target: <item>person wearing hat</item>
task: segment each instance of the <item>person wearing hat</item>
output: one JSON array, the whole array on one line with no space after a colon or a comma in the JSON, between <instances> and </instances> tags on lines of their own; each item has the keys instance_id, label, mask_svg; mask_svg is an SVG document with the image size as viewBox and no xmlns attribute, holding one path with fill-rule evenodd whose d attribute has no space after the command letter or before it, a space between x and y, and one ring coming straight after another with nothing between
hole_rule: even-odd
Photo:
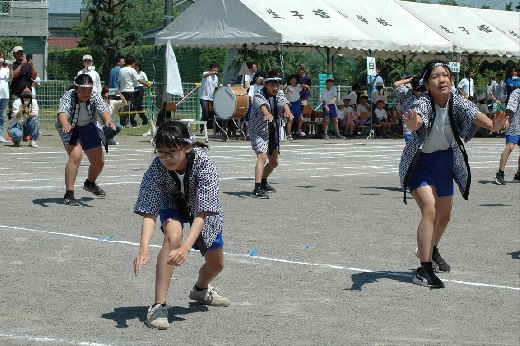
<instances>
[{"instance_id":1,"label":"person wearing hat","mask_svg":"<svg viewBox=\"0 0 520 346\"><path fill-rule=\"evenodd\" d=\"M342 113L343 115L341 120L338 114L338 124L339 128L343 129L342 132L345 137L352 137L354 129L355 129L358 122L357 112L350 106L352 96L350 94L343 97L342 104ZM357 98L357 94L355 97ZM338 109L340 108L338 105Z\"/></svg>"},{"instance_id":2,"label":"person wearing hat","mask_svg":"<svg viewBox=\"0 0 520 346\"><path fill-rule=\"evenodd\" d=\"M35 79L32 79L32 95L33 99L36 99L36 88L40 86L41 81L40 77L36 77Z\"/></svg>"},{"instance_id":3,"label":"person wearing hat","mask_svg":"<svg viewBox=\"0 0 520 346\"><path fill-rule=\"evenodd\" d=\"M84 55L82 59L82 63L83 67L84 68L79 71L78 70L77 76L81 75L82 74L86 74L90 75L94 83L93 92L98 93L96 94L101 94L102 87L99 74L95 71L95 68L93 59L91 55Z\"/></svg>"},{"instance_id":4,"label":"person wearing hat","mask_svg":"<svg viewBox=\"0 0 520 346\"><path fill-rule=\"evenodd\" d=\"M146 81L144 82L148 83L148 79L146 73L142 70L142 66L140 62L136 62L134 68L138 72L138 81L135 82L134 83L134 102L132 108L132 112L139 112L138 114L142 121L143 126L148 126L148 120L145 113L143 112L143 108L142 104L145 93L145 89L143 85L139 81L139 80Z\"/></svg>"},{"instance_id":5,"label":"person wearing hat","mask_svg":"<svg viewBox=\"0 0 520 346\"><path fill-rule=\"evenodd\" d=\"M321 93L321 97L323 117L323 139L329 139L328 132L328 128L329 118L332 118L336 138L341 139L345 138L339 133L338 120L336 110L337 90L334 85L334 77L327 77L325 82L326 86Z\"/></svg>"},{"instance_id":6,"label":"person wearing hat","mask_svg":"<svg viewBox=\"0 0 520 346\"><path fill-rule=\"evenodd\" d=\"M386 95L384 90L384 86L382 82L377 82L375 85L375 89L372 93L371 95L371 99L373 110L374 108L375 110L377 101L382 100L383 100L385 105L388 104L387 95Z\"/></svg>"},{"instance_id":7,"label":"person wearing hat","mask_svg":"<svg viewBox=\"0 0 520 346\"><path fill-rule=\"evenodd\" d=\"M300 64L297 68L298 79L297 84L299 84L301 89L300 94L300 102L303 110L303 106L308 104L308 100L310 96L311 88L312 84L311 82L311 78L307 75L306 74L306 67L304 64Z\"/></svg>"},{"instance_id":8,"label":"person wearing hat","mask_svg":"<svg viewBox=\"0 0 520 346\"><path fill-rule=\"evenodd\" d=\"M374 110L375 120L375 125L377 125L381 126L381 136L384 138L390 138L387 134L388 131L389 133L391 126L391 122L390 124L385 108L384 110L385 104L383 99L379 99L376 103L376 109Z\"/></svg>"},{"instance_id":9,"label":"person wearing hat","mask_svg":"<svg viewBox=\"0 0 520 346\"><path fill-rule=\"evenodd\" d=\"M23 47L19 46L15 46L13 49L13 56L15 60L10 67L10 73L11 79L9 103L9 117L12 112L12 106L14 101L21 98L22 92L26 87L31 88L32 80L37 77L37 72L34 67L32 59L28 60L24 59L24 52Z\"/></svg>"},{"instance_id":10,"label":"person wearing hat","mask_svg":"<svg viewBox=\"0 0 520 346\"><path fill-rule=\"evenodd\" d=\"M9 142L3 137L5 119L5 115L8 107L9 101L9 89L10 73L10 69L9 64L5 63L4 58L0 58L0 143L5 143Z\"/></svg>"},{"instance_id":11,"label":"person wearing hat","mask_svg":"<svg viewBox=\"0 0 520 346\"><path fill-rule=\"evenodd\" d=\"M507 95L507 88L505 83L502 78L504 74L500 71L498 71L495 76L495 80L491 83L490 90L490 95L492 99L493 105L492 110L493 108L493 113L501 111L497 108L501 103L505 103ZM504 107L505 109L505 104Z\"/></svg>"},{"instance_id":12,"label":"person wearing hat","mask_svg":"<svg viewBox=\"0 0 520 346\"><path fill-rule=\"evenodd\" d=\"M374 91L377 84L377 83L381 83L384 88L384 81L380 74L380 72L381 72L379 67L376 67L376 74L375 76L369 75L367 77L368 95L372 95ZM373 99L372 102L376 102Z\"/></svg>"}]
</instances>

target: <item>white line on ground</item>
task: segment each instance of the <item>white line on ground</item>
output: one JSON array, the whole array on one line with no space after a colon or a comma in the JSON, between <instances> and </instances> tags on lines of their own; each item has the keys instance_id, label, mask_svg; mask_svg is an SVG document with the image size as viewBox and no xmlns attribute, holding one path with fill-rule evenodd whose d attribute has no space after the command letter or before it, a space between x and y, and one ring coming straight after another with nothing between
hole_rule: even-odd
<instances>
[{"instance_id":1,"label":"white line on ground","mask_svg":"<svg viewBox=\"0 0 520 346\"><path fill-rule=\"evenodd\" d=\"M319 267L367 273L372 273L390 275L411 278L413 274L405 274L386 272L382 272L365 269L329 264L306 262L296 261L258 256L250 256L246 254L234 254L225 252L226 256L241 257L247 257L255 260L259 260L283 263L293 265L297 265ZM20 231L34 232L82 239L86 240L116 243L135 246L139 246L141 244L135 242L114 240L105 240L98 238L74 234L51 231L39 230L27 228L10 226L4 225L0 225L0 228L10 229ZM516 287L483 283L444 279L444 281L465 285L481 287L486 287L500 289L506 289L520 291L520 287ZM161 248L161 246L151 244L150 247Z\"/></svg>"},{"instance_id":2,"label":"white line on ground","mask_svg":"<svg viewBox=\"0 0 520 346\"><path fill-rule=\"evenodd\" d=\"M88 342L76 341L69 341L61 339L50 338L46 337L36 337L25 335L26 336L21 336L9 334L0 334L0 338L8 339L21 340L28 342L50 343L57 343L73 345L90 346L112 346L109 344L105 344Z\"/></svg>"}]
</instances>

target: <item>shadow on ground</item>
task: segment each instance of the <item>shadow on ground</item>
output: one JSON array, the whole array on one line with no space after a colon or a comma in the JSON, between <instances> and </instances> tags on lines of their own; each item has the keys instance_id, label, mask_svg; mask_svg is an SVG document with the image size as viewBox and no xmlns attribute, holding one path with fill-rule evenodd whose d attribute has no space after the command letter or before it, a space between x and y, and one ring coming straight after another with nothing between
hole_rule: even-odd
<instances>
[{"instance_id":1,"label":"shadow on ground","mask_svg":"<svg viewBox=\"0 0 520 346\"><path fill-rule=\"evenodd\" d=\"M34 199L32 203L37 204L43 207L48 207L52 204L64 204L64 199L62 198L44 198L40 199ZM90 201L91 201L95 198L87 197L83 197L79 199L76 200L79 202L80 206L87 207L92 207L86 203Z\"/></svg>"},{"instance_id":2,"label":"shadow on ground","mask_svg":"<svg viewBox=\"0 0 520 346\"><path fill-rule=\"evenodd\" d=\"M512 259L520 259L520 251L516 251L516 252L507 253L510 255L511 255Z\"/></svg>"},{"instance_id":3,"label":"shadow on ground","mask_svg":"<svg viewBox=\"0 0 520 346\"><path fill-rule=\"evenodd\" d=\"M380 271L375 272L364 272L352 274L351 276L353 284L351 288L345 288L345 290L361 291L364 284L369 284L375 283L382 279L389 279L405 283L411 283L414 276L413 272L400 272Z\"/></svg>"},{"instance_id":4,"label":"shadow on ground","mask_svg":"<svg viewBox=\"0 0 520 346\"><path fill-rule=\"evenodd\" d=\"M114 311L101 315L102 318L112 320L116 322L116 328L129 328L127 321L137 319L143 323L145 323L147 313L149 306L134 306L132 307L119 307L114 309ZM190 302L188 308L177 306L171 306L168 310L168 319L169 323L176 321L182 321L185 319L178 315L185 315L198 312L204 312L208 311L208 307L204 305L194 302Z\"/></svg>"}]
</instances>

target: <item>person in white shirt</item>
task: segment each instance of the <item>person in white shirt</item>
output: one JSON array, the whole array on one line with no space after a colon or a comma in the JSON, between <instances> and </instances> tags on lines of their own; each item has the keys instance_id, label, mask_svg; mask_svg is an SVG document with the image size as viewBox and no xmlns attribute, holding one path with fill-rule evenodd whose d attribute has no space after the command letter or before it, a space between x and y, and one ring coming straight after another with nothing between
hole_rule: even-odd
<instances>
[{"instance_id":1,"label":"person in white shirt","mask_svg":"<svg viewBox=\"0 0 520 346\"><path fill-rule=\"evenodd\" d=\"M300 99L301 84L297 84L298 79L297 75L290 75L287 80L286 93L286 97L290 104L290 110L293 115L294 119L298 121L298 125L296 133L298 136L302 137L306 136L304 132L302 132L303 118L303 114ZM289 141L293 140L291 133L293 120L288 118L287 121L287 138Z\"/></svg>"},{"instance_id":2,"label":"person in white shirt","mask_svg":"<svg viewBox=\"0 0 520 346\"><path fill-rule=\"evenodd\" d=\"M99 74L95 71L95 68L93 59L91 55L84 55L82 59L82 63L83 67L79 72L78 70L77 76L81 75L82 74L86 74L90 75L94 83L93 90L93 92L100 94L102 89L101 82Z\"/></svg>"},{"instance_id":3,"label":"person in white shirt","mask_svg":"<svg viewBox=\"0 0 520 346\"><path fill-rule=\"evenodd\" d=\"M0 65L1 63L0 72L0 143L7 143L8 141L3 137L5 118L6 113L9 103L9 82L12 78L12 74L10 74L10 69L12 69L12 63L10 68L9 64L5 62L3 58L0 58Z\"/></svg>"},{"instance_id":4,"label":"person in white shirt","mask_svg":"<svg viewBox=\"0 0 520 346\"><path fill-rule=\"evenodd\" d=\"M145 80L139 79L139 76L135 68L135 64L136 60L132 56L125 59L126 66L120 69L119 76L120 90L122 94L125 98L128 103L123 110L124 114L120 114L120 121L123 126L127 126L129 120L132 127L136 128L140 127L135 118L135 114L131 112L134 103L135 85L138 84L145 85L149 85Z\"/></svg>"},{"instance_id":5,"label":"person in white shirt","mask_svg":"<svg viewBox=\"0 0 520 346\"><path fill-rule=\"evenodd\" d=\"M209 70L203 73L200 88L199 99L201 107L201 120L209 120L207 104L209 103L213 104L213 96L215 91L218 87L218 64L214 61L209 64ZM201 127L201 134L204 129L202 124Z\"/></svg>"},{"instance_id":6,"label":"person in white shirt","mask_svg":"<svg viewBox=\"0 0 520 346\"><path fill-rule=\"evenodd\" d=\"M108 94L110 90L106 85L102 90L101 95L107 106L107 109L109 113L115 128L103 124L103 132L107 141L107 145L118 145L120 144L113 139L124 127L119 123L114 123L114 115L118 110L123 108L127 105L127 101L118 89L115 90L115 97ZM102 118L99 122L103 123Z\"/></svg>"},{"instance_id":7,"label":"person in white shirt","mask_svg":"<svg viewBox=\"0 0 520 346\"><path fill-rule=\"evenodd\" d=\"M493 114L501 110L498 108L500 104L505 103L506 99L507 95L506 86L505 82L502 80L503 74L500 70L496 74L496 78L491 84L490 88L490 92L493 104ZM506 104L504 104L502 108L505 109Z\"/></svg>"},{"instance_id":8,"label":"person in white shirt","mask_svg":"<svg viewBox=\"0 0 520 346\"><path fill-rule=\"evenodd\" d=\"M338 112L338 121L339 127L343 129L343 135L349 137L353 136L353 132L357 125L358 121L357 113L350 105L352 97L351 93L343 98L342 103L343 107L342 112L343 115L341 120ZM340 109L339 105L337 109ZM357 97L357 95L353 97Z\"/></svg>"},{"instance_id":9,"label":"person in white shirt","mask_svg":"<svg viewBox=\"0 0 520 346\"><path fill-rule=\"evenodd\" d=\"M473 72L470 68L465 71L465 78L460 81L458 85L458 89L459 93L467 99L471 96L475 96L475 91L474 82L472 77L474 76Z\"/></svg>"},{"instance_id":10,"label":"person in white shirt","mask_svg":"<svg viewBox=\"0 0 520 346\"><path fill-rule=\"evenodd\" d=\"M146 73L142 71L142 67L141 63L137 62L135 64L135 69L138 74L138 80L134 82L134 102L132 106L132 111L137 112L142 121L143 126L148 126L148 120L145 113L143 111L143 101L145 93L145 88L142 83L138 82L141 81L149 82Z\"/></svg>"},{"instance_id":11,"label":"person in white shirt","mask_svg":"<svg viewBox=\"0 0 520 346\"><path fill-rule=\"evenodd\" d=\"M324 139L329 139L328 132L328 126L329 118L332 118L334 126L335 137L339 139L343 139L344 138L339 132L338 122L336 110L337 91L334 85L334 77L327 77L325 82L326 86L321 93L321 97L323 117L323 131L324 133L322 137Z\"/></svg>"},{"instance_id":12,"label":"person in white shirt","mask_svg":"<svg viewBox=\"0 0 520 346\"><path fill-rule=\"evenodd\" d=\"M258 66L256 62L248 62L246 64L249 70L249 74L243 75L242 78L242 83L244 84L244 88L247 90L254 82L253 81L253 77L256 72L257 72L258 68Z\"/></svg>"},{"instance_id":13,"label":"person in white shirt","mask_svg":"<svg viewBox=\"0 0 520 346\"><path fill-rule=\"evenodd\" d=\"M388 138L387 132L391 129L391 124L388 120L388 116L387 118L386 110L384 109L385 103L384 105L384 100L380 99L381 100L378 100L376 104L376 108L374 111L375 118L376 122L376 124L381 126L381 136L384 138Z\"/></svg>"},{"instance_id":14,"label":"person in white shirt","mask_svg":"<svg viewBox=\"0 0 520 346\"><path fill-rule=\"evenodd\" d=\"M12 138L13 143L15 147L19 147L22 140L29 141L29 146L35 148L39 147L36 142L39 136L39 130L38 113L39 111L37 101L32 98L31 89L30 87L25 87L22 92L21 98L17 99L13 102L11 118L9 121L8 129L8 133Z\"/></svg>"},{"instance_id":15,"label":"person in white shirt","mask_svg":"<svg viewBox=\"0 0 520 346\"><path fill-rule=\"evenodd\" d=\"M36 99L36 88L37 88L41 85L41 81L40 77L36 77L35 79L31 79L32 81L32 95L33 99Z\"/></svg>"}]
</instances>

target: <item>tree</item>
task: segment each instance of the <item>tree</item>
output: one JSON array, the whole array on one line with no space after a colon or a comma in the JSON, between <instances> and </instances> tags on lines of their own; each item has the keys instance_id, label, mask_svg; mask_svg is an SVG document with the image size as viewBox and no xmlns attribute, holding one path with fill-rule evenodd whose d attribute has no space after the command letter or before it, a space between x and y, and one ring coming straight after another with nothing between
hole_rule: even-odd
<instances>
[{"instance_id":1,"label":"tree","mask_svg":"<svg viewBox=\"0 0 520 346\"><path fill-rule=\"evenodd\" d=\"M158 0L83 0L83 4L88 11L87 19L79 24L75 29L80 33L81 39L79 47L89 47L89 53L93 56L103 81L108 79L110 68L116 57L124 47L141 45L142 32L154 26L162 26L162 22L164 10L164 0Z\"/></svg>"}]
</instances>

